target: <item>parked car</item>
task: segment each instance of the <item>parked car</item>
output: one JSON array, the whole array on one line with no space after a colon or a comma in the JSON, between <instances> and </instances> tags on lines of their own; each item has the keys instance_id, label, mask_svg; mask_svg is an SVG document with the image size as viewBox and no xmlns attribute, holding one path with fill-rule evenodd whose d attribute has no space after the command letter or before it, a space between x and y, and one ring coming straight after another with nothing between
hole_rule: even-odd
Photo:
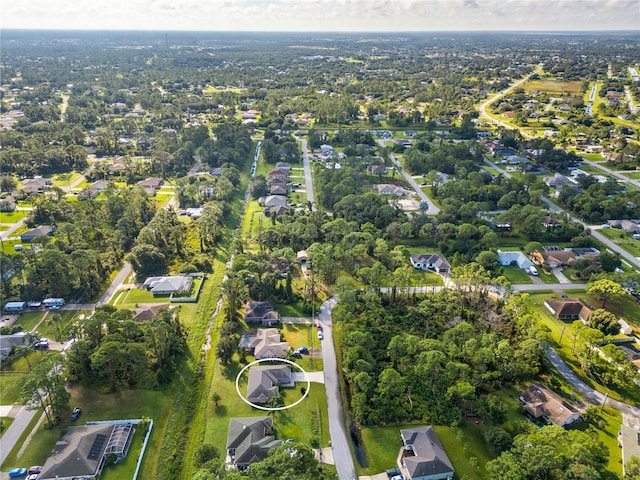
<instances>
[{"instance_id":1,"label":"parked car","mask_svg":"<svg viewBox=\"0 0 640 480\"><path fill-rule=\"evenodd\" d=\"M37 480L39 474L35 473L34 474L30 474L27 478L26 480Z\"/></svg>"},{"instance_id":2,"label":"parked car","mask_svg":"<svg viewBox=\"0 0 640 480\"><path fill-rule=\"evenodd\" d=\"M309 352L308 348L305 346L298 348L299 353L304 354L308 354Z\"/></svg>"},{"instance_id":3,"label":"parked car","mask_svg":"<svg viewBox=\"0 0 640 480\"><path fill-rule=\"evenodd\" d=\"M401 474L401 471L398 469L400 468L391 468L386 471L388 478L391 479L396 476Z\"/></svg>"},{"instance_id":4,"label":"parked car","mask_svg":"<svg viewBox=\"0 0 640 480\"><path fill-rule=\"evenodd\" d=\"M73 421L77 420L81 414L82 411L80 407L75 407L72 412L70 418Z\"/></svg>"},{"instance_id":5,"label":"parked car","mask_svg":"<svg viewBox=\"0 0 640 480\"><path fill-rule=\"evenodd\" d=\"M29 466L28 473L29 475L42 473L41 472L43 467L41 466L31 466L30 468Z\"/></svg>"},{"instance_id":6,"label":"parked car","mask_svg":"<svg viewBox=\"0 0 640 480\"><path fill-rule=\"evenodd\" d=\"M391 480L406 480L405 476L402 474L398 475L397 475L391 478Z\"/></svg>"},{"instance_id":7,"label":"parked car","mask_svg":"<svg viewBox=\"0 0 640 480\"><path fill-rule=\"evenodd\" d=\"M9 477L13 478L17 478L26 476L27 474L27 468L15 468L11 469L8 473Z\"/></svg>"},{"instance_id":8,"label":"parked car","mask_svg":"<svg viewBox=\"0 0 640 480\"><path fill-rule=\"evenodd\" d=\"M33 347L34 349L45 350L49 349L49 340L45 338L42 338L34 343Z\"/></svg>"},{"instance_id":9,"label":"parked car","mask_svg":"<svg viewBox=\"0 0 640 480\"><path fill-rule=\"evenodd\" d=\"M323 340L324 336L323 337L323 332L322 330L318 330L317 332L318 338L319 340Z\"/></svg>"}]
</instances>

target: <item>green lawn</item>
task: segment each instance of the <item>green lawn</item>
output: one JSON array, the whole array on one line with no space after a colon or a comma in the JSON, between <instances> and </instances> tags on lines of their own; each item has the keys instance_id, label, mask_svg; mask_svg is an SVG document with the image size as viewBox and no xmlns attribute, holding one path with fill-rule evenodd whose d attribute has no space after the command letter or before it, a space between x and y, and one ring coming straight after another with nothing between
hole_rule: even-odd
<instances>
[{"instance_id":1,"label":"green lawn","mask_svg":"<svg viewBox=\"0 0 640 480\"><path fill-rule=\"evenodd\" d=\"M484 479L484 464L493 458L486 448L480 428L465 422L461 427L434 426L439 438L456 471L456 478ZM400 430L404 428L410 428L411 424L391 427L367 427L362 429L362 441L369 465L367 469L356 466L359 475L374 475L396 466L396 460L402 444L400 437ZM470 458L477 457L478 467L474 467Z\"/></svg>"},{"instance_id":2,"label":"green lawn","mask_svg":"<svg viewBox=\"0 0 640 480\"><path fill-rule=\"evenodd\" d=\"M597 231L615 243L619 246L627 251L634 256L640 256L640 240L636 240L632 238L632 234L623 231L619 229L606 228L602 228Z\"/></svg>"},{"instance_id":3,"label":"green lawn","mask_svg":"<svg viewBox=\"0 0 640 480\"><path fill-rule=\"evenodd\" d=\"M140 478L145 478L145 465L157 465L157 459L161 453L160 448L167 424L168 414L174 399L175 392L170 389L153 391L149 390L134 390L119 392L112 394L102 394L83 388L73 388L71 392L72 398L70 404L70 408L77 405L82 407L83 411L80 424L93 420L111 420L148 417L154 419L154 429L152 433L143 464ZM13 464L28 465L42 465L45 461L55 444L61 437L64 431L73 424L66 415L60 425L52 428L44 428L44 423L40 428L20 458L10 456L5 463L6 466ZM120 470L114 468L113 477L111 472L107 478L131 478L133 470L128 468ZM135 463L142 437L138 443L136 434L130 455L131 459ZM35 416L39 418L41 410ZM125 470L127 476L121 476Z\"/></svg>"},{"instance_id":4,"label":"green lawn","mask_svg":"<svg viewBox=\"0 0 640 480\"><path fill-rule=\"evenodd\" d=\"M12 422L13 422L14 418L10 417L0 417L0 437L2 437L3 433L8 429Z\"/></svg>"},{"instance_id":5,"label":"green lawn","mask_svg":"<svg viewBox=\"0 0 640 480\"><path fill-rule=\"evenodd\" d=\"M532 282L531 278L525 271L520 268L516 266L502 266L503 275L513 284L531 284Z\"/></svg>"},{"instance_id":6,"label":"green lawn","mask_svg":"<svg viewBox=\"0 0 640 480\"><path fill-rule=\"evenodd\" d=\"M16 210L12 212L0 212L0 223L12 224L16 223L24 218L29 212L22 210Z\"/></svg>"},{"instance_id":7,"label":"green lawn","mask_svg":"<svg viewBox=\"0 0 640 480\"><path fill-rule=\"evenodd\" d=\"M108 466L104 470L100 477L103 480L129 480L133 478L137 462L142 449L142 445L144 438L144 433L141 428L136 427L129 451L123 462ZM154 436L155 432L152 431L150 439Z\"/></svg>"},{"instance_id":8,"label":"green lawn","mask_svg":"<svg viewBox=\"0 0 640 480\"><path fill-rule=\"evenodd\" d=\"M235 389L235 380L238 373L244 365L240 365L236 356L230 364L217 366L210 389L205 413L206 427L204 438L204 443L210 443L217 447L222 453L225 449L225 445L230 417L262 416L267 414L248 405L239 398ZM312 437L311 428L312 413L317 410L321 411L322 421L322 445L327 446L330 440L327 416L326 393L323 384L312 383L307 397L302 403L290 409L278 412L273 415L276 433L276 438L283 439L293 438L300 442L309 443ZM299 398L301 384L297 384L295 388L282 388L285 400ZM244 393L246 386L246 371L240 383L240 391ZM214 392L218 393L221 398L217 406L211 397Z\"/></svg>"},{"instance_id":9,"label":"green lawn","mask_svg":"<svg viewBox=\"0 0 640 480\"><path fill-rule=\"evenodd\" d=\"M135 288L126 290L122 290L115 295L110 303L119 307L135 308L135 305L143 303L163 303L169 301L169 295L155 296L149 291L145 289Z\"/></svg>"},{"instance_id":10,"label":"green lawn","mask_svg":"<svg viewBox=\"0 0 640 480\"><path fill-rule=\"evenodd\" d=\"M3 370L0 374L0 404L5 405L12 405L21 404L21 396L20 394L22 386L26 379L27 375L26 373L8 373L3 366Z\"/></svg>"},{"instance_id":11,"label":"green lawn","mask_svg":"<svg viewBox=\"0 0 640 480\"><path fill-rule=\"evenodd\" d=\"M37 311L21 313L18 320L15 324L22 326L24 331L31 331L40 321L43 317L46 312L39 310L41 311Z\"/></svg>"}]
</instances>

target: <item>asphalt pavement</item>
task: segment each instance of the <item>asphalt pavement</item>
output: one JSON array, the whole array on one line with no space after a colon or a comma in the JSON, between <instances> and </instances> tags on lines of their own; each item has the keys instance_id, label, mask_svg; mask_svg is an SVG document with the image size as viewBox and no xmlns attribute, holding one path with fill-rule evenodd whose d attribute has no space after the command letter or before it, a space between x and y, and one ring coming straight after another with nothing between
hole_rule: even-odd
<instances>
[{"instance_id":1,"label":"asphalt pavement","mask_svg":"<svg viewBox=\"0 0 640 480\"><path fill-rule=\"evenodd\" d=\"M324 368L324 381L327 399L329 426L335 466L340 480L354 480L358 478L355 469L349 443L349 437L347 431L346 418L343 407L337 366L335 346L333 340L331 311L338 301L338 297L334 296L322 304L318 316L318 321L324 328L324 338L322 342L322 352Z\"/></svg>"},{"instance_id":2,"label":"asphalt pavement","mask_svg":"<svg viewBox=\"0 0 640 480\"><path fill-rule=\"evenodd\" d=\"M15 415L15 419L0 438L0 464L2 464L13 449L17 444L21 436L34 416L38 412L35 410L29 410L24 406L18 406L14 408L19 408L19 412Z\"/></svg>"},{"instance_id":3,"label":"asphalt pavement","mask_svg":"<svg viewBox=\"0 0 640 480\"><path fill-rule=\"evenodd\" d=\"M625 414L631 415L640 419L640 408L637 406L633 406L610 398L606 395L593 389L578 377L568 365L564 362L553 348L548 346L545 353L548 359L563 377L590 402L599 405L603 405L606 401L606 405L614 408Z\"/></svg>"},{"instance_id":4,"label":"asphalt pavement","mask_svg":"<svg viewBox=\"0 0 640 480\"><path fill-rule=\"evenodd\" d=\"M307 140L302 139L300 140L303 159L304 170L305 186L307 201L311 203L313 211L317 210L315 203L315 199L313 185L311 169L308 152L307 144Z\"/></svg>"}]
</instances>

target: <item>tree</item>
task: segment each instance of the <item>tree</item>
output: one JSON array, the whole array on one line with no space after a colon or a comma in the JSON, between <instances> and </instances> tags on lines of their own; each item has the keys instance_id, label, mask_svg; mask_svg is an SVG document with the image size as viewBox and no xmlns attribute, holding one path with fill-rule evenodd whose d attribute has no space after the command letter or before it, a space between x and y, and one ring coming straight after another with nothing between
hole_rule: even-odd
<instances>
[{"instance_id":1,"label":"tree","mask_svg":"<svg viewBox=\"0 0 640 480\"><path fill-rule=\"evenodd\" d=\"M625 480L640 480L640 457L636 456L632 456L629 460L625 466Z\"/></svg>"},{"instance_id":2,"label":"tree","mask_svg":"<svg viewBox=\"0 0 640 480\"><path fill-rule=\"evenodd\" d=\"M620 332L620 328L616 316L612 313L601 308L593 311L589 316L587 324L590 328L596 329L607 335L614 335Z\"/></svg>"},{"instance_id":3,"label":"tree","mask_svg":"<svg viewBox=\"0 0 640 480\"><path fill-rule=\"evenodd\" d=\"M251 480L303 480L336 479L334 475L321 471L319 462L315 458L314 453L309 445L298 443L287 443L269 451L267 458L260 462L253 463L246 473L247 477Z\"/></svg>"},{"instance_id":4,"label":"tree","mask_svg":"<svg viewBox=\"0 0 640 480\"><path fill-rule=\"evenodd\" d=\"M609 253L611 252L604 251L599 255L598 259L603 271L611 273L621 266L621 260L619 254Z\"/></svg>"},{"instance_id":5,"label":"tree","mask_svg":"<svg viewBox=\"0 0 640 480\"><path fill-rule=\"evenodd\" d=\"M133 247L129 256L129 260L136 274L140 276L147 276L154 273L163 273L166 269L166 257L156 246L148 244L143 244Z\"/></svg>"},{"instance_id":6,"label":"tree","mask_svg":"<svg viewBox=\"0 0 640 480\"><path fill-rule=\"evenodd\" d=\"M602 302L601 307L605 308L606 301L612 298L618 298L626 295L627 293L621 285L609 279L604 278L589 282L587 288L587 294L593 294Z\"/></svg>"},{"instance_id":7,"label":"tree","mask_svg":"<svg viewBox=\"0 0 640 480\"><path fill-rule=\"evenodd\" d=\"M218 407L221 399L221 395L216 391L217 392L213 392L212 396L212 400L214 401L216 407Z\"/></svg>"},{"instance_id":8,"label":"tree","mask_svg":"<svg viewBox=\"0 0 640 480\"><path fill-rule=\"evenodd\" d=\"M198 447L195 453L195 457L194 462L197 467L201 467L202 466L211 460L217 458L219 455L219 453L215 446L208 444L203 444Z\"/></svg>"},{"instance_id":9,"label":"tree","mask_svg":"<svg viewBox=\"0 0 640 480\"><path fill-rule=\"evenodd\" d=\"M49 424L53 425L57 423L63 413L68 407L70 396L65 387L65 383L62 373L64 369L64 358L60 352L49 352L34 368L29 371L28 376L23 386L22 392L25 399L30 402L30 405L35 408L43 408Z\"/></svg>"},{"instance_id":10,"label":"tree","mask_svg":"<svg viewBox=\"0 0 640 480\"><path fill-rule=\"evenodd\" d=\"M505 480L525 480L563 478L571 479L600 478L599 474L604 471L608 461L608 449L597 437L578 430L566 430L558 426L547 426L532 433L517 435L510 450L502 453L499 457L487 463L486 468L492 479ZM585 476L575 475L575 472L588 472ZM564 472L574 472L571 476Z\"/></svg>"}]
</instances>

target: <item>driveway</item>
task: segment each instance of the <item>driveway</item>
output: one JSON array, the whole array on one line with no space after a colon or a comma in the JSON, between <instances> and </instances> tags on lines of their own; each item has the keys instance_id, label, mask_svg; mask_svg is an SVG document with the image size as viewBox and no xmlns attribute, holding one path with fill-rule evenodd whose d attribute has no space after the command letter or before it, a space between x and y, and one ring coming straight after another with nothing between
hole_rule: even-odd
<instances>
[{"instance_id":1,"label":"driveway","mask_svg":"<svg viewBox=\"0 0 640 480\"><path fill-rule=\"evenodd\" d=\"M324 384L324 372L306 372L310 382ZM306 378L304 373L300 372L292 372L292 382L306 382Z\"/></svg>"},{"instance_id":2,"label":"driveway","mask_svg":"<svg viewBox=\"0 0 640 480\"><path fill-rule=\"evenodd\" d=\"M123 266L105 292L98 301L96 305L97 306L108 304L118 290L120 286L128 277L132 271L132 268L130 262L125 262Z\"/></svg>"},{"instance_id":3,"label":"driveway","mask_svg":"<svg viewBox=\"0 0 640 480\"><path fill-rule=\"evenodd\" d=\"M338 301L338 297L334 296L322 304L317 320L324 326L324 339L322 343L322 349L324 365L324 376L329 416L329 424L334 460L339 480L356 480L357 477L350 448L345 415L343 408L337 367L335 346L333 341L331 311Z\"/></svg>"}]
</instances>

